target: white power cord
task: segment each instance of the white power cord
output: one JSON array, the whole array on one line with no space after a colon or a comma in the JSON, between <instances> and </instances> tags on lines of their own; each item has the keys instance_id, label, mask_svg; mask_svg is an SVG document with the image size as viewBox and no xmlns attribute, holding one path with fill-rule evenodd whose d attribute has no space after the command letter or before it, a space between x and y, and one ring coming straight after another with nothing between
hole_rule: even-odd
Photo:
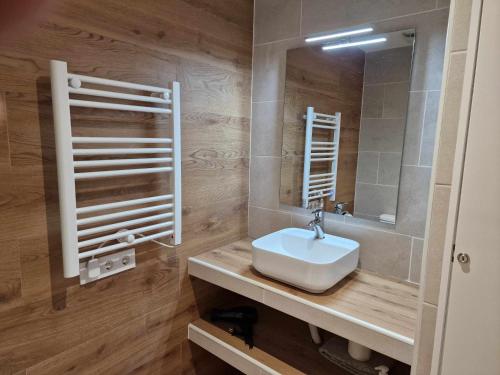
<instances>
[{"instance_id":1,"label":"white power cord","mask_svg":"<svg viewBox=\"0 0 500 375\"><path fill-rule=\"evenodd\" d=\"M128 230L126 229L121 229L116 233L124 232L124 236L116 239L119 242L127 242L131 244L133 243L135 236L132 234L127 235ZM163 247L170 248L175 248L178 246L174 245L170 245L156 240L150 240L150 241ZM109 240L102 242L98 247L98 249L101 248L108 243L114 240ZM138 236L144 237L146 236L138 232ZM95 256L92 256L93 260Z\"/></svg>"},{"instance_id":2,"label":"white power cord","mask_svg":"<svg viewBox=\"0 0 500 375\"><path fill-rule=\"evenodd\" d=\"M159 245L163 247L170 248L175 248L178 246L174 245L170 245L156 240L150 240L150 241ZM142 237L146 237L144 235L139 233L138 235Z\"/></svg>"}]
</instances>

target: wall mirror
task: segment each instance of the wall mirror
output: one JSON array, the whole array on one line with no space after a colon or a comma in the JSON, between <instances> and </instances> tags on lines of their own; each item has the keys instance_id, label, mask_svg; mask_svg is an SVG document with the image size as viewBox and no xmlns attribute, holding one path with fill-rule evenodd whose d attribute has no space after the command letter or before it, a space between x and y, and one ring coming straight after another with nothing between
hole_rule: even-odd
<instances>
[{"instance_id":1,"label":"wall mirror","mask_svg":"<svg viewBox=\"0 0 500 375\"><path fill-rule=\"evenodd\" d=\"M400 175L414 46L416 37L414 29L399 30L379 35L370 28L362 28L345 32L313 38L304 47L287 50L284 107L280 200L282 204L310 209L322 206L328 212L347 215L394 224L396 219Z\"/></svg>"}]
</instances>

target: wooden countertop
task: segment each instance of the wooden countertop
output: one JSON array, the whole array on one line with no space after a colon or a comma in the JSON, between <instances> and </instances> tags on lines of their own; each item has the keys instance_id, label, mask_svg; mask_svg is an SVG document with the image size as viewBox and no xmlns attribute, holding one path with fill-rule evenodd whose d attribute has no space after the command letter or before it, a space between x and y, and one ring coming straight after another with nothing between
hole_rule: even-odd
<instances>
[{"instance_id":1,"label":"wooden countertop","mask_svg":"<svg viewBox=\"0 0 500 375\"><path fill-rule=\"evenodd\" d=\"M416 324L418 288L412 285L387 279L362 271L356 271L322 294L312 294L265 277L252 268L251 239L245 239L207 252L188 259L189 274L259 302L297 318L305 321L406 363L411 364Z\"/></svg>"}]
</instances>

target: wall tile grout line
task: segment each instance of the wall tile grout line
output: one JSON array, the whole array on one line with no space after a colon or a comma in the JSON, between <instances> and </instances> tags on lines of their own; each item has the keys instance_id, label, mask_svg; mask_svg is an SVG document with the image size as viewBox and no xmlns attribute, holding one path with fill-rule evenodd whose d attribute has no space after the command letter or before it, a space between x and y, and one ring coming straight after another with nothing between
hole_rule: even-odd
<instances>
[{"instance_id":1,"label":"wall tile grout line","mask_svg":"<svg viewBox=\"0 0 500 375\"><path fill-rule=\"evenodd\" d=\"M414 253L414 237L411 237L410 257L409 263L408 276L407 280L410 281L411 281L411 276L412 268Z\"/></svg>"},{"instance_id":2,"label":"wall tile grout line","mask_svg":"<svg viewBox=\"0 0 500 375\"><path fill-rule=\"evenodd\" d=\"M275 44L290 41L295 40L299 40L302 38L299 36L293 36L295 37L291 37L280 39L275 40L267 42L259 43L254 44L254 47L259 47L268 46L272 44Z\"/></svg>"},{"instance_id":3,"label":"wall tile grout line","mask_svg":"<svg viewBox=\"0 0 500 375\"><path fill-rule=\"evenodd\" d=\"M424 110L422 118L422 128L420 136L419 155L418 159L418 163L417 163L420 168L421 164L421 157L423 142L425 127L427 111L428 99L428 92L425 92L424 106Z\"/></svg>"},{"instance_id":4,"label":"wall tile grout line","mask_svg":"<svg viewBox=\"0 0 500 375\"><path fill-rule=\"evenodd\" d=\"M374 185L379 185L380 177L380 164L381 154L379 151L377 154L377 183Z\"/></svg>"}]
</instances>

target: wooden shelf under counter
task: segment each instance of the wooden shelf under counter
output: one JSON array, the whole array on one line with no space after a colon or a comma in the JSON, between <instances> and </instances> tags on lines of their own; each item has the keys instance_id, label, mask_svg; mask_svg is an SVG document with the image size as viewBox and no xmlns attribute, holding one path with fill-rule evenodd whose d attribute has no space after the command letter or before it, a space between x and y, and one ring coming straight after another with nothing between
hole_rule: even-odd
<instances>
[{"instance_id":1,"label":"wooden shelf under counter","mask_svg":"<svg viewBox=\"0 0 500 375\"><path fill-rule=\"evenodd\" d=\"M252 268L251 239L245 239L190 258L188 262L189 274L206 281L261 303L296 318L312 324L340 336L358 343L407 364L411 364L416 324L418 287L410 284L387 279L364 271L356 271L322 294L312 294L265 277Z\"/></svg>"},{"instance_id":2,"label":"wooden shelf under counter","mask_svg":"<svg viewBox=\"0 0 500 375\"><path fill-rule=\"evenodd\" d=\"M256 342L256 346L251 349L240 338L233 336L222 329L204 319L199 319L189 324L188 329L188 339L218 357L235 368L246 374L269 374L304 375L307 373L313 373L317 375L327 375L331 374L340 375L348 375L348 373L339 369L322 357L316 349L311 348L312 344L307 347L302 347L300 354L293 351L281 351L278 353L270 353L268 344ZM303 363L297 363L297 353ZM305 364L308 368L307 371L303 368Z\"/></svg>"}]
</instances>

